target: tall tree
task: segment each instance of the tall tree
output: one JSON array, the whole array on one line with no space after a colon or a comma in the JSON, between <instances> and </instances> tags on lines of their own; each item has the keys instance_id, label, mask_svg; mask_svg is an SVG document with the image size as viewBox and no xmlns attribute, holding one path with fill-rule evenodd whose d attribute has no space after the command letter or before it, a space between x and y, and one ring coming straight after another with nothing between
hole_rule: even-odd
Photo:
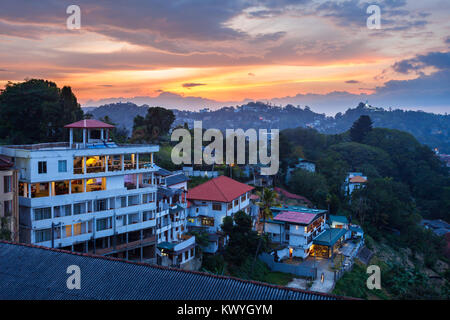
<instances>
[{"instance_id":1,"label":"tall tree","mask_svg":"<svg viewBox=\"0 0 450 320\"><path fill-rule=\"evenodd\" d=\"M137 115L134 119L133 131L131 140L135 142L147 142L154 141L168 133L175 118L174 111L159 107L150 107L145 117Z\"/></svg>"},{"instance_id":2,"label":"tall tree","mask_svg":"<svg viewBox=\"0 0 450 320\"><path fill-rule=\"evenodd\" d=\"M6 143L19 144L28 144L40 142L54 142L64 140L68 135L68 131L63 129L64 125L83 119L83 112L75 96L72 92L70 87L64 87L60 90L55 83L44 80L32 79L19 83L15 83L9 82L0 95L0 136L4 139Z\"/></svg>"},{"instance_id":3,"label":"tall tree","mask_svg":"<svg viewBox=\"0 0 450 320\"><path fill-rule=\"evenodd\" d=\"M263 235L265 232L265 222L267 219L271 219L273 217L272 213L271 208L277 204L277 200L278 194L274 191L268 188L264 188L262 192L257 191L256 195L257 194L259 198L259 202L256 204L260 207L259 214L259 219L263 219Z\"/></svg>"},{"instance_id":4,"label":"tall tree","mask_svg":"<svg viewBox=\"0 0 450 320\"><path fill-rule=\"evenodd\" d=\"M242 210L237 212L231 217L229 216L225 217L221 226L222 231L229 237L225 252L225 260L235 266L240 266L245 260L245 258L251 255L255 247L261 238L256 231L252 230L252 218Z\"/></svg>"},{"instance_id":5,"label":"tall tree","mask_svg":"<svg viewBox=\"0 0 450 320\"><path fill-rule=\"evenodd\" d=\"M278 194L274 191L268 188L264 188L262 192L257 192L259 199L258 206L260 207L258 220L257 224L259 224L259 220L262 219L263 221L263 235L265 235L265 223L267 219L272 219L273 215L271 209L271 208L277 204L277 200ZM262 237L260 237L252 266L252 271L257 258L259 253L262 241Z\"/></svg>"},{"instance_id":6,"label":"tall tree","mask_svg":"<svg viewBox=\"0 0 450 320\"><path fill-rule=\"evenodd\" d=\"M372 129L372 121L370 117L366 115L361 115L358 120L355 121L352 126L350 130L350 136L352 141L361 143L365 137Z\"/></svg>"}]
</instances>

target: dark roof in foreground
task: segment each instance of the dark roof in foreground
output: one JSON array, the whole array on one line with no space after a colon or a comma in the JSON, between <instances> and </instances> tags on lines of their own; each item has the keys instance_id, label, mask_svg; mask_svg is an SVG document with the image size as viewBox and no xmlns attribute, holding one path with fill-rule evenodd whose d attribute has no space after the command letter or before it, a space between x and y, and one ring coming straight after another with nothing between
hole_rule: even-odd
<instances>
[{"instance_id":1,"label":"dark roof in foreground","mask_svg":"<svg viewBox=\"0 0 450 320\"><path fill-rule=\"evenodd\" d=\"M200 272L185 271L178 269L163 267L111 258L70 252L57 249L0 241L0 299L39 299L43 300L72 299L114 299L183 300L325 300L343 299L344 298L327 294L311 292L223 276L216 276ZM80 266L81 273L81 289L68 289L66 283L69 276L66 272L67 268L72 265Z\"/></svg>"}]
</instances>

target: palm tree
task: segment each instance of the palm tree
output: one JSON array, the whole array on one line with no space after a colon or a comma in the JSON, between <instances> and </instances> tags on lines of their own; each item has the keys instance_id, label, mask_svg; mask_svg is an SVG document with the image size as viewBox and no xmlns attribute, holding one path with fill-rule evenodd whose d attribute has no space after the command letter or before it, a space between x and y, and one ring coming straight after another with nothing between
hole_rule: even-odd
<instances>
[{"instance_id":1,"label":"palm tree","mask_svg":"<svg viewBox=\"0 0 450 320\"><path fill-rule=\"evenodd\" d=\"M259 202L256 204L260 207L258 221L258 225L261 218L263 221L263 236L265 233L265 223L267 219L272 219L273 215L271 209L271 207L275 206L277 203L278 194L274 191L268 188L264 188L262 193L260 192L255 192L259 198ZM252 266L252 271L253 273L253 268L260 249L262 240L262 235L259 239L254 259Z\"/></svg>"},{"instance_id":2,"label":"palm tree","mask_svg":"<svg viewBox=\"0 0 450 320\"><path fill-rule=\"evenodd\" d=\"M260 208L259 213L259 219L257 220L263 220L263 234L265 234L265 223L267 219L272 219L273 215L272 214L271 207L275 206L277 203L278 194L274 191L268 188L264 188L262 192L256 192L256 193L259 198L259 202L257 202L257 204Z\"/></svg>"}]
</instances>

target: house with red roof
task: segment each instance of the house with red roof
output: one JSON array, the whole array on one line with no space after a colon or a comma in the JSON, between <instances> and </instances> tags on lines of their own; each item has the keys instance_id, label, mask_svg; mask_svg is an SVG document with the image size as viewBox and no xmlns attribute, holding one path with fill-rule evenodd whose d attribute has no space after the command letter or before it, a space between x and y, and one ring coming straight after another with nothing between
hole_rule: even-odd
<instances>
[{"instance_id":1,"label":"house with red roof","mask_svg":"<svg viewBox=\"0 0 450 320\"><path fill-rule=\"evenodd\" d=\"M210 245L203 252L214 253L221 247L225 245L225 238L221 232L220 226L226 216L231 216L235 213L241 210L249 214L251 206L250 198L253 187L225 176L219 176L193 188L188 191L187 198L189 202L188 215L188 223L187 225L189 230L206 231L209 235L209 239Z\"/></svg>"},{"instance_id":2,"label":"house with red roof","mask_svg":"<svg viewBox=\"0 0 450 320\"><path fill-rule=\"evenodd\" d=\"M364 176L363 173L359 172L349 172L345 180L343 188L344 188L344 191L347 196L351 196L354 190L360 189L364 187L368 180L367 176Z\"/></svg>"}]
</instances>

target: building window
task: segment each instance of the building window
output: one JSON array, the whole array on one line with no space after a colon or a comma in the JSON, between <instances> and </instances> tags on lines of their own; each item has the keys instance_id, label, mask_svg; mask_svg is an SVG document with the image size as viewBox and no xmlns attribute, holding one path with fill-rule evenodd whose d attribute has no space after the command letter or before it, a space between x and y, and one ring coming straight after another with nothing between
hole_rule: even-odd
<instances>
[{"instance_id":1,"label":"building window","mask_svg":"<svg viewBox=\"0 0 450 320\"><path fill-rule=\"evenodd\" d=\"M237 199L235 200L234 201L234 206L238 206L239 202L239 200Z\"/></svg>"},{"instance_id":2,"label":"building window","mask_svg":"<svg viewBox=\"0 0 450 320\"><path fill-rule=\"evenodd\" d=\"M67 160L59 160L58 163L58 172L67 172Z\"/></svg>"},{"instance_id":3,"label":"building window","mask_svg":"<svg viewBox=\"0 0 450 320\"><path fill-rule=\"evenodd\" d=\"M107 210L107 199L99 199L94 201L94 205L95 211L103 211Z\"/></svg>"},{"instance_id":4,"label":"building window","mask_svg":"<svg viewBox=\"0 0 450 320\"><path fill-rule=\"evenodd\" d=\"M218 203L213 203L212 205L212 209L215 211L221 211L222 209L222 204Z\"/></svg>"},{"instance_id":5,"label":"building window","mask_svg":"<svg viewBox=\"0 0 450 320\"><path fill-rule=\"evenodd\" d=\"M38 221L39 220L51 219L51 208L49 207L45 207L47 208L40 208L34 209L34 220Z\"/></svg>"},{"instance_id":6,"label":"building window","mask_svg":"<svg viewBox=\"0 0 450 320\"><path fill-rule=\"evenodd\" d=\"M231 201L229 204L228 202L228 210L231 210L233 206Z\"/></svg>"},{"instance_id":7,"label":"building window","mask_svg":"<svg viewBox=\"0 0 450 320\"><path fill-rule=\"evenodd\" d=\"M6 200L8 201L4 201L4 216L7 217L11 216L12 214L12 200Z\"/></svg>"},{"instance_id":8,"label":"building window","mask_svg":"<svg viewBox=\"0 0 450 320\"><path fill-rule=\"evenodd\" d=\"M51 229L42 229L44 230L39 230L35 231L35 242L37 243L46 241L50 241L51 239Z\"/></svg>"},{"instance_id":9,"label":"building window","mask_svg":"<svg viewBox=\"0 0 450 320\"><path fill-rule=\"evenodd\" d=\"M12 192L12 187L11 180L12 176L4 176L4 193L7 193Z\"/></svg>"},{"instance_id":10,"label":"building window","mask_svg":"<svg viewBox=\"0 0 450 320\"><path fill-rule=\"evenodd\" d=\"M205 226L209 226L213 227L214 225L214 218L207 217L203 217L201 220L202 225Z\"/></svg>"},{"instance_id":11,"label":"building window","mask_svg":"<svg viewBox=\"0 0 450 320\"><path fill-rule=\"evenodd\" d=\"M128 217L128 224L131 225L129 224L134 224L139 223L139 214L137 213L132 213L134 214L129 214Z\"/></svg>"},{"instance_id":12,"label":"building window","mask_svg":"<svg viewBox=\"0 0 450 320\"><path fill-rule=\"evenodd\" d=\"M101 219L98 219L97 222L97 226L96 231L100 231L105 230L111 228L110 219L111 218L105 218Z\"/></svg>"},{"instance_id":13,"label":"building window","mask_svg":"<svg viewBox=\"0 0 450 320\"><path fill-rule=\"evenodd\" d=\"M131 195L129 196L128 197L128 206L139 205L139 195Z\"/></svg>"},{"instance_id":14,"label":"building window","mask_svg":"<svg viewBox=\"0 0 450 320\"><path fill-rule=\"evenodd\" d=\"M74 214L75 215L82 214L86 213L86 203L82 202L84 203L75 203L73 208Z\"/></svg>"},{"instance_id":15,"label":"building window","mask_svg":"<svg viewBox=\"0 0 450 320\"><path fill-rule=\"evenodd\" d=\"M45 161L39 161L38 164L38 172L39 174L43 174L47 173L47 162Z\"/></svg>"}]
</instances>

